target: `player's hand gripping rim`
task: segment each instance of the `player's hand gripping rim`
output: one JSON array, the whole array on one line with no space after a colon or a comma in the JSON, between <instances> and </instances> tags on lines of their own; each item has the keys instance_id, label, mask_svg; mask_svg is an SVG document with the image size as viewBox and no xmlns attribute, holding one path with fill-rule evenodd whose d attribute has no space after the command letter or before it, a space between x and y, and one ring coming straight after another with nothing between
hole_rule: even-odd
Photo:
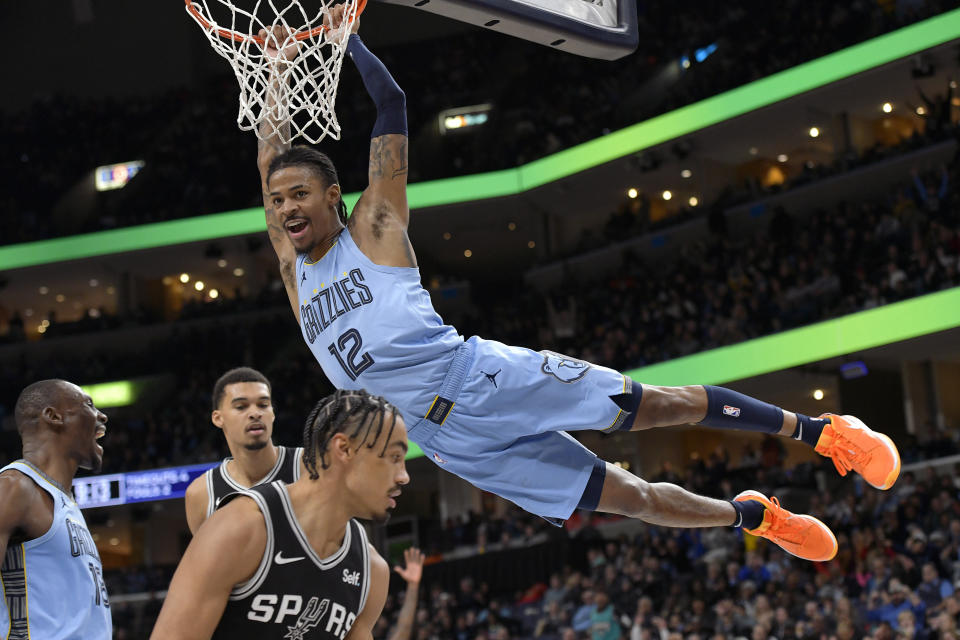
<instances>
[{"instance_id":1,"label":"player's hand gripping rim","mask_svg":"<svg viewBox=\"0 0 960 640\"><path fill-rule=\"evenodd\" d=\"M265 29L260 29L257 36L264 41L263 49L265 56L270 59L281 59L288 62L294 61L299 54L301 45L299 41L295 39L296 30L282 25L274 25L269 32Z\"/></svg>"},{"instance_id":2,"label":"player's hand gripping rim","mask_svg":"<svg viewBox=\"0 0 960 640\"><path fill-rule=\"evenodd\" d=\"M339 4L331 8L329 12L324 14L323 23L328 29L328 38L333 41L341 41L343 34L346 4ZM348 24L351 33L355 35L358 31L360 22L360 15L356 14Z\"/></svg>"}]
</instances>

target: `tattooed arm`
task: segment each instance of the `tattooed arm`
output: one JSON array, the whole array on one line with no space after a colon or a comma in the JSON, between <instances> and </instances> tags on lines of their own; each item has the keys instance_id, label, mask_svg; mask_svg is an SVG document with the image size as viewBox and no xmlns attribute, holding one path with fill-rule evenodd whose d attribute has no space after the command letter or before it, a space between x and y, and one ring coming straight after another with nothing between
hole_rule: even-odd
<instances>
[{"instance_id":1,"label":"tattooed arm","mask_svg":"<svg viewBox=\"0 0 960 640\"><path fill-rule=\"evenodd\" d=\"M407 233L409 218L406 191L407 165L407 135L390 134L374 138L371 142L368 177L370 182L358 202L348 223L348 227L359 248L375 263L387 266L417 267L416 258Z\"/></svg>"},{"instance_id":2,"label":"tattooed arm","mask_svg":"<svg viewBox=\"0 0 960 640\"><path fill-rule=\"evenodd\" d=\"M300 321L296 277L296 252L291 242L279 221L267 194L266 179L267 168L274 157L289 148L290 144L282 145L278 140L274 143L267 141L260 140L258 151L258 164L260 168L266 223L269 238L278 259L281 277L290 303L298 322Z\"/></svg>"},{"instance_id":3,"label":"tattooed arm","mask_svg":"<svg viewBox=\"0 0 960 640\"><path fill-rule=\"evenodd\" d=\"M296 253L290 240L276 216L273 206L268 195L267 181L269 165L275 157L290 149L290 143L281 141L290 138L290 122L281 114L277 121L265 121L260 124L260 135L257 160L261 178L261 184L267 229L271 244L277 255L281 277L290 303L298 322L300 321L295 269L296 265ZM280 27L276 27L272 38L267 40L265 51L268 56L273 57L280 55L288 59L296 58L298 47L297 43L285 45L281 51L276 45L283 42L283 34ZM272 87L268 91L265 109L272 113L275 109L274 92ZM270 82L272 86L282 80L272 77ZM266 32L262 29L259 36L266 37Z\"/></svg>"},{"instance_id":4,"label":"tattooed arm","mask_svg":"<svg viewBox=\"0 0 960 640\"><path fill-rule=\"evenodd\" d=\"M375 263L389 266L416 267L416 259L407 234L409 215L406 190L408 169L406 108L405 95L381 61L368 50L360 38L355 34L350 36L347 52L359 71L365 86L377 109L377 117L371 137L368 174L369 182L354 210L348 224L350 232L360 249ZM355 21L354 32L359 24Z\"/></svg>"},{"instance_id":5,"label":"tattooed arm","mask_svg":"<svg viewBox=\"0 0 960 640\"><path fill-rule=\"evenodd\" d=\"M384 201L389 205L391 212L406 230L409 224L409 212L406 192L408 169L408 135L389 134L373 138L371 142L368 175L369 185L364 193Z\"/></svg>"}]
</instances>

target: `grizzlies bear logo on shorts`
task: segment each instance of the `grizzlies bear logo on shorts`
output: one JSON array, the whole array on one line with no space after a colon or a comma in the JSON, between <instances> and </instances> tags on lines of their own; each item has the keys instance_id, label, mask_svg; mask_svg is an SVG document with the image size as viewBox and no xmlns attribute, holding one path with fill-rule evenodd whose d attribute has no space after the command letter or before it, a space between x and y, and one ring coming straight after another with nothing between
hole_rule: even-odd
<instances>
[{"instance_id":1,"label":"grizzlies bear logo on shorts","mask_svg":"<svg viewBox=\"0 0 960 640\"><path fill-rule=\"evenodd\" d=\"M550 351L545 350L539 352L544 356L544 361L541 367L542 373L552 375L562 382L567 383L573 383L583 378L591 367L590 363L572 358Z\"/></svg>"}]
</instances>

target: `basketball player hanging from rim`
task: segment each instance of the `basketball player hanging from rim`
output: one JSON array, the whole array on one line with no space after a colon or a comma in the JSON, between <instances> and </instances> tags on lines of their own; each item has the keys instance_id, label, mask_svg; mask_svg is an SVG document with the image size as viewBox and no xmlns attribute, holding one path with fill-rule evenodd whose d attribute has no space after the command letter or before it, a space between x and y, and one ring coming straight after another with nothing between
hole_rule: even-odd
<instances>
[{"instance_id":1,"label":"basketball player hanging from rim","mask_svg":"<svg viewBox=\"0 0 960 640\"><path fill-rule=\"evenodd\" d=\"M465 340L437 315L421 282L414 252L407 234L407 128L404 92L356 33L359 21L353 23L347 50L377 108L369 154L369 183L348 219L335 168L329 157L309 147L282 145L277 136L260 143L258 156L269 236L279 260L283 281L306 342L331 382L340 389L364 389L384 397L400 410L409 427L409 435L435 463L484 490L492 492L556 523L569 517L576 508L620 514L658 525L681 527L735 526L769 539L797 557L826 561L835 555L838 543L829 528L814 517L790 513L775 499L748 490L727 501L698 496L670 483L650 483L600 459L566 433L575 430L632 431L692 423L719 429L736 429L777 434L806 442L833 461L841 476L853 469L875 488L889 489L898 477L901 459L893 442L854 417L829 414L816 418L788 411L718 386L661 387L638 383L611 369L547 351L537 352L475 337ZM335 27L343 17L339 6L331 13ZM297 55L294 45L284 55Z\"/></svg>"}]
</instances>

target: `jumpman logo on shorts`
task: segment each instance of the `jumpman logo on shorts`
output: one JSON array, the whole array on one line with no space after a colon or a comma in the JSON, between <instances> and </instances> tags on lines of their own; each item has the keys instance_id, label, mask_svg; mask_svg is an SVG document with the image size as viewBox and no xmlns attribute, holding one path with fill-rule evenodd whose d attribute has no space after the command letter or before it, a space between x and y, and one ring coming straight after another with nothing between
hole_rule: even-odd
<instances>
[{"instance_id":1,"label":"jumpman logo on shorts","mask_svg":"<svg viewBox=\"0 0 960 640\"><path fill-rule=\"evenodd\" d=\"M502 369L492 374L481 371L486 377L494 386L495 388L499 388L496 381L496 376L501 373Z\"/></svg>"}]
</instances>

